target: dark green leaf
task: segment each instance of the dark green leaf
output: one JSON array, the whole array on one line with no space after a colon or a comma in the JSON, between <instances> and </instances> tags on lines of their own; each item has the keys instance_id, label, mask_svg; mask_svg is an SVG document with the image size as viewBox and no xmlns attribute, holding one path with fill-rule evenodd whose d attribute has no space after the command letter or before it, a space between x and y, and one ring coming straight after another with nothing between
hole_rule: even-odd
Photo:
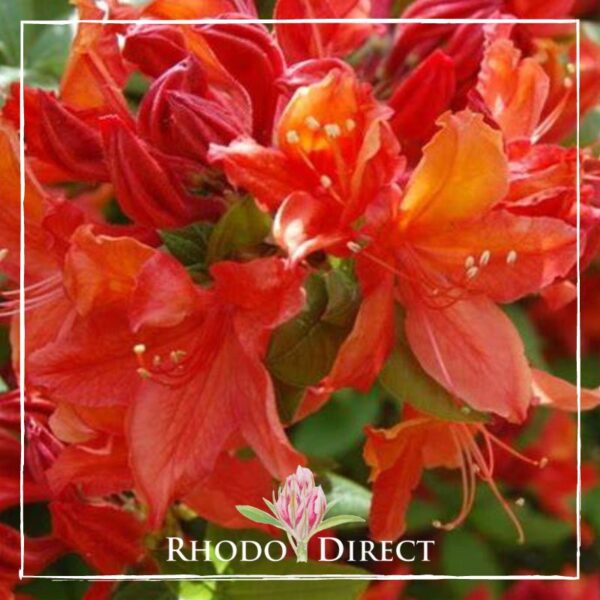
<instances>
[{"instance_id":1,"label":"dark green leaf","mask_svg":"<svg viewBox=\"0 0 600 600\"><path fill-rule=\"evenodd\" d=\"M217 597L229 600L269 599L304 600L353 600L359 598L368 585L368 581L352 580L300 580L272 581L260 580L256 581L233 582L221 581L217 587ZM306 575L321 576L333 574L340 575L356 575L367 574L362 570L348 565L314 562L302 563L286 560L279 562L272 562L240 563L236 565L235 575Z\"/></svg>"},{"instance_id":2,"label":"dark green leaf","mask_svg":"<svg viewBox=\"0 0 600 600\"><path fill-rule=\"evenodd\" d=\"M337 392L323 408L297 425L293 432L293 439L295 447L313 457L341 457L350 450L362 444L364 439L364 426L374 422L381 408L378 397L380 393L376 387L367 394L361 394L352 390L344 390ZM339 435L338 431L343 431L345 435Z\"/></svg>"},{"instance_id":3,"label":"dark green leaf","mask_svg":"<svg viewBox=\"0 0 600 600\"><path fill-rule=\"evenodd\" d=\"M211 264L221 260L232 258L240 251L256 246L262 242L269 233L271 228L271 217L259 209L251 198L246 198L234 204L217 223L210 237L207 252L207 263Z\"/></svg>"},{"instance_id":4,"label":"dark green leaf","mask_svg":"<svg viewBox=\"0 0 600 600\"><path fill-rule=\"evenodd\" d=\"M206 274L207 270L207 257L208 241L212 231L213 225L206 223L195 223L186 227L175 230L164 230L160 232L161 237L165 245L171 254L194 274Z\"/></svg>"},{"instance_id":5,"label":"dark green leaf","mask_svg":"<svg viewBox=\"0 0 600 600\"><path fill-rule=\"evenodd\" d=\"M274 332L267 357L267 364L272 374L286 384L301 388L315 384L330 371L340 346L350 331L358 306L358 293L354 284L349 278L337 271L332 271L324 275L312 275L306 282L307 302L306 308L296 317L283 325Z\"/></svg>"},{"instance_id":6,"label":"dark green leaf","mask_svg":"<svg viewBox=\"0 0 600 600\"><path fill-rule=\"evenodd\" d=\"M113 596L113 600L139 600L142 598L145 600L179 600L179 595L165 582L145 582L137 581L127 583L122 585Z\"/></svg>"},{"instance_id":7,"label":"dark green leaf","mask_svg":"<svg viewBox=\"0 0 600 600\"><path fill-rule=\"evenodd\" d=\"M441 563L444 574L454 576L477 576L504 575L503 570L488 544L478 536L464 528L460 528L454 531L446 533L443 541ZM476 581L451 581L451 587L462 596L477 585Z\"/></svg>"},{"instance_id":8,"label":"dark green leaf","mask_svg":"<svg viewBox=\"0 0 600 600\"><path fill-rule=\"evenodd\" d=\"M514 548L517 541L517 532L510 522L501 505L488 488L481 486L478 492L477 500L469 518L474 526L491 541L504 544ZM523 507L512 506L525 532L525 542L527 546L540 547L546 546L551 547L556 546L567 539L572 533L571 526L567 523L545 515L526 503Z\"/></svg>"}]
</instances>

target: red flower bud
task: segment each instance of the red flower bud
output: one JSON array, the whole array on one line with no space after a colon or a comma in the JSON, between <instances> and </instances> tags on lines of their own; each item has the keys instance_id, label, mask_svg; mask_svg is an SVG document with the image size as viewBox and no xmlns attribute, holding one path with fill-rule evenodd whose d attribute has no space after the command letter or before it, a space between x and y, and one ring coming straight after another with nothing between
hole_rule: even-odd
<instances>
[{"instance_id":1,"label":"red flower bud","mask_svg":"<svg viewBox=\"0 0 600 600\"><path fill-rule=\"evenodd\" d=\"M47 153L52 162L71 175L75 180L92 181L107 181L108 174L104 160L104 154L101 137L98 131L81 117L76 111L69 109L51 94L40 91L39 95L40 117L40 134Z\"/></svg>"},{"instance_id":2,"label":"red flower bud","mask_svg":"<svg viewBox=\"0 0 600 600\"><path fill-rule=\"evenodd\" d=\"M125 125L119 118L114 116L102 118L101 124L108 167L119 203L124 213L138 224L159 228L180 226L192 220L195 214L199 212L199 206L194 210L192 198L187 195L179 182L165 164L165 160L150 149L148 145Z\"/></svg>"},{"instance_id":3,"label":"red flower bud","mask_svg":"<svg viewBox=\"0 0 600 600\"><path fill-rule=\"evenodd\" d=\"M263 144L270 141L278 95L278 91L274 83L284 73L285 65L283 54L266 28L262 25L237 23L235 24L213 24L202 27L199 31L207 41L218 59L236 81L246 89L252 102L252 114L254 138Z\"/></svg>"},{"instance_id":4,"label":"red flower bud","mask_svg":"<svg viewBox=\"0 0 600 600\"><path fill-rule=\"evenodd\" d=\"M145 74L153 78L158 77L168 69L185 58L187 53L183 34L176 26L158 25L149 23L137 25L129 30L126 36L123 52L123 57L134 64Z\"/></svg>"},{"instance_id":5,"label":"red flower bud","mask_svg":"<svg viewBox=\"0 0 600 600\"><path fill-rule=\"evenodd\" d=\"M390 122L392 127L402 144L404 150L412 159L420 156L420 146L430 138L434 131L437 118L450 107L450 103L454 95L456 85L454 65L453 60L440 50L432 54L406 77L395 89L389 101L389 105L395 112Z\"/></svg>"},{"instance_id":6,"label":"red flower bud","mask_svg":"<svg viewBox=\"0 0 600 600\"><path fill-rule=\"evenodd\" d=\"M205 163L209 143L227 144L235 138L244 133L250 133L250 105L245 106L245 111L238 111L225 96L210 87L202 64L194 56L189 57L171 68L156 80L142 102L138 117L139 131L143 138L165 153Z\"/></svg>"}]
</instances>

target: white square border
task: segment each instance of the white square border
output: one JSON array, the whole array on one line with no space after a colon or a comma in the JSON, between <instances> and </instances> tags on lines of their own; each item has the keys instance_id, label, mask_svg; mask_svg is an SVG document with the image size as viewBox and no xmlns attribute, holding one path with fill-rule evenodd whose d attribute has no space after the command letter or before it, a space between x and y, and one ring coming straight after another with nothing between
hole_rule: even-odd
<instances>
[{"instance_id":1,"label":"white square border","mask_svg":"<svg viewBox=\"0 0 600 600\"><path fill-rule=\"evenodd\" d=\"M161 19L113 20L106 19L20 20L20 188L21 197L20 218L20 266L19 283L20 287L19 306L19 380L21 415L20 508L20 547L21 561L18 580L48 579L54 581L224 581L262 580L267 581L302 580L367 580L371 581L412 580L580 580L580 570L581 554L581 267L580 254L581 250L580 129L580 71L581 19L442 19L438 18L420 19L288 19L225 19L167 20ZM297 24L308 23L325 24L330 23L417 24L543 24L547 25L564 24L575 25L576 33L576 170L576 229L577 233L576 252L577 328L576 371L577 399L577 470L576 523L576 575L508 575L486 576L412 575L232 575L199 576L190 574L172 575L98 575L89 577L28 575L24 573L25 548L24 521L25 413L25 238L24 215L25 191L25 155L24 132L25 127L24 92L25 59L24 32L26 25L67 25L75 29L80 23L95 24L135 24L144 23L172 25L233 24Z\"/></svg>"}]
</instances>

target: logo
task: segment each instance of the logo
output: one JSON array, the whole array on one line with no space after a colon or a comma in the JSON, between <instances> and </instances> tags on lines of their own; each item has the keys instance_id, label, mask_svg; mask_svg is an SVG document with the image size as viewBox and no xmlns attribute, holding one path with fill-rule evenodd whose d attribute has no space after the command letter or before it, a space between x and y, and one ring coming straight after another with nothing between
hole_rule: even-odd
<instances>
[{"instance_id":1,"label":"logo","mask_svg":"<svg viewBox=\"0 0 600 600\"><path fill-rule=\"evenodd\" d=\"M236 506L237 510L245 517L254 522L274 526L284 531L295 554L298 562L307 562L307 545L312 536L323 530L336 527L343 524L357 522L364 522L363 518L352 515L342 515L326 518L327 513L337 502L328 503L324 491L320 485L315 485L314 476L310 469L298 466L296 472L286 478L284 484L280 486L276 498L274 492L272 501L263 499L270 512L251 506Z\"/></svg>"}]
</instances>

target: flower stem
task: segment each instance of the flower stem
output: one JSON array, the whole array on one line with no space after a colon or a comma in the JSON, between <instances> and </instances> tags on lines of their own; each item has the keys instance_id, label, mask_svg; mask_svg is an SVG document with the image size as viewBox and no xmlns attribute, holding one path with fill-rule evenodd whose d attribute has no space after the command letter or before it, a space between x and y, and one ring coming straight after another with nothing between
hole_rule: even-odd
<instances>
[{"instance_id":1,"label":"flower stem","mask_svg":"<svg viewBox=\"0 0 600 600\"><path fill-rule=\"evenodd\" d=\"M307 562L308 558L307 557L307 543L303 541L299 541L296 550L297 562Z\"/></svg>"}]
</instances>

